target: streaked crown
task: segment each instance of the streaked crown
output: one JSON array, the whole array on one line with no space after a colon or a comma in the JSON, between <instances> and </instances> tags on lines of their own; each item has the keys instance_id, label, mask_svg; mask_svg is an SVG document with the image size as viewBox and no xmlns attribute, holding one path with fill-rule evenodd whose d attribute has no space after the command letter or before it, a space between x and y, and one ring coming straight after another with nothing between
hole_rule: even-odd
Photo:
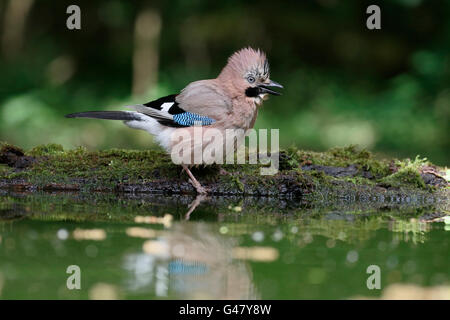
<instances>
[{"instance_id":1,"label":"streaked crown","mask_svg":"<svg viewBox=\"0 0 450 320\"><path fill-rule=\"evenodd\" d=\"M234 53L228 60L227 64L222 71L219 77L225 75L236 77L242 77L247 78L250 76L261 79L267 79L269 76L269 64L267 59L265 53L258 49L256 50L252 48L248 47L240 50Z\"/></svg>"}]
</instances>

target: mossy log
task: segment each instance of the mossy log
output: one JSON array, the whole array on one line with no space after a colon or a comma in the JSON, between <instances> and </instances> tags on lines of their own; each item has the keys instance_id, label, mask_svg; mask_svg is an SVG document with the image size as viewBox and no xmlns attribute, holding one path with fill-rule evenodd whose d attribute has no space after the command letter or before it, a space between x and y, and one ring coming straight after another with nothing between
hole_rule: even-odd
<instances>
[{"instance_id":1,"label":"mossy log","mask_svg":"<svg viewBox=\"0 0 450 320\"><path fill-rule=\"evenodd\" d=\"M260 176L260 165L216 165L194 168L193 173L212 195L231 196L250 196L290 198L356 197L393 197L406 201L412 197L418 197L448 200L449 188L447 169L440 168L423 159L408 160L378 159L370 152L352 146L344 148L335 148L323 153L306 151L290 148L279 153L279 172L272 176ZM180 166L172 163L170 157L160 150L151 150L141 151L125 150L87 151L84 147L66 151L59 145L50 144L36 147L26 152L17 147L4 143L0 147L0 188L29 191L73 191L90 192L94 191L128 193L179 194L196 194Z\"/></svg>"}]
</instances>

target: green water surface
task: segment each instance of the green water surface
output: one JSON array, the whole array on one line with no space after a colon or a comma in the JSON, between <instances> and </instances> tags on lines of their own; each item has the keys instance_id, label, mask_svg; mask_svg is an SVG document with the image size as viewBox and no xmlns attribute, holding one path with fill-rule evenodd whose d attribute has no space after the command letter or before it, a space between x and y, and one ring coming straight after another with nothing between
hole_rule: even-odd
<instances>
[{"instance_id":1,"label":"green water surface","mask_svg":"<svg viewBox=\"0 0 450 320\"><path fill-rule=\"evenodd\" d=\"M391 284L414 284L421 287L450 285L450 228L440 218L435 205L423 199L405 202L387 199L373 201L349 199L337 202L313 204L296 200L244 198L208 198L185 220L185 214L193 198L168 196L50 193L21 194L4 192L0 196L0 299L83 299L106 298L133 299L342 299L364 297L380 297ZM380 289L369 289L367 268L372 265L380 268ZM74 273L67 273L68 266L79 266L80 289L68 289L68 279Z\"/></svg>"}]
</instances>

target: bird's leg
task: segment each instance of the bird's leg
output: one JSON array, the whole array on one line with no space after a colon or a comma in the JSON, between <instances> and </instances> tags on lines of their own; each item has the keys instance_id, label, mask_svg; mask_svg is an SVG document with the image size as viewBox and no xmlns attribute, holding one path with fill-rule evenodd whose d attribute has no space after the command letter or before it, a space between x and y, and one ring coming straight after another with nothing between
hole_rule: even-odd
<instances>
[{"instance_id":1,"label":"bird's leg","mask_svg":"<svg viewBox=\"0 0 450 320\"><path fill-rule=\"evenodd\" d=\"M198 194L192 203L190 204L188 212L185 215L185 220L189 220L190 218L191 213L196 209L199 204L207 198L207 195L205 194Z\"/></svg>"},{"instance_id":2,"label":"bird's leg","mask_svg":"<svg viewBox=\"0 0 450 320\"><path fill-rule=\"evenodd\" d=\"M189 177L189 182L193 185L196 190L198 194L207 194L207 190L200 184L186 165L182 165L184 170L185 170Z\"/></svg>"}]
</instances>

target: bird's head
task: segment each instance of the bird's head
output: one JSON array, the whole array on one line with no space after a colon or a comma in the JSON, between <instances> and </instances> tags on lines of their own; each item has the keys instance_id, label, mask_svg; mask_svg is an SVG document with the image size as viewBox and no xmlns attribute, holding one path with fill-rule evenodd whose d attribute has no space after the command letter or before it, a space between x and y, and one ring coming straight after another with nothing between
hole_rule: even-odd
<instances>
[{"instance_id":1,"label":"bird's head","mask_svg":"<svg viewBox=\"0 0 450 320\"><path fill-rule=\"evenodd\" d=\"M276 87L283 88L283 86L269 78L269 64L264 52L250 48L244 48L234 53L228 60L227 64L222 71L218 78L219 80L230 82L237 95L241 95L242 94L249 98L254 100L257 105L261 104L263 100L267 99L268 94L279 95L282 94L270 88Z\"/></svg>"}]
</instances>

